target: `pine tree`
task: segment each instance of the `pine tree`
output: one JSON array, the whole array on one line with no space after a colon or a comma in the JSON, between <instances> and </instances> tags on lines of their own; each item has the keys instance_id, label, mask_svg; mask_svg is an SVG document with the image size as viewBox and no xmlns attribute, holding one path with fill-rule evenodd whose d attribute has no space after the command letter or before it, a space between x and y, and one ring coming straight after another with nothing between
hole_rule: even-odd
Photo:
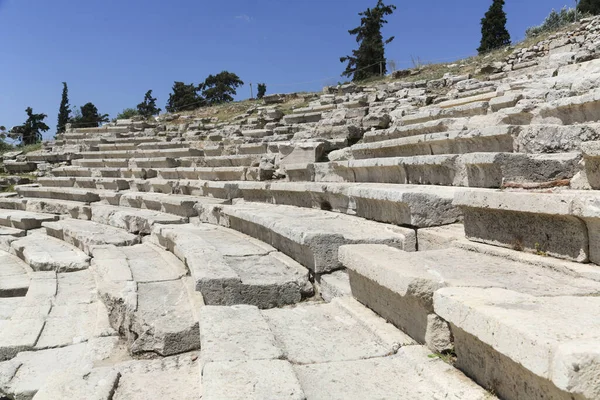
<instances>
[{"instance_id":1,"label":"pine tree","mask_svg":"<svg viewBox=\"0 0 600 400\"><path fill-rule=\"evenodd\" d=\"M76 128L89 128L96 127L100 126L100 123L107 122L109 121L108 114L100 114L96 106L92 103L88 102L77 111L74 113L76 114L70 121L74 126Z\"/></svg>"},{"instance_id":2,"label":"pine tree","mask_svg":"<svg viewBox=\"0 0 600 400\"><path fill-rule=\"evenodd\" d=\"M582 13L586 13L594 15L596 15L600 14L600 0L580 0L578 6L578 10Z\"/></svg>"},{"instance_id":3,"label":"pine tree","mask_svg":"<svg viewBox=\"0 0 600 400\"><path fill-rule=\"evenodd\" d=\"M166 111L172 113L183 111L193 110L202 106L205 105L205 101L197 92L202 89L202 86L197 86L193 84L186 84L176 81L174 84L166 106Z\"/></svg>"},{"instance_id":4,"label":"pine tree","mask_svg":"<svg viewBox=\"0 0 600 400\"><path fill-rule=\"evenodd\" d=\"M45 114L34 114L32 108L28 107L26 111L28 117L26 121L23 125L12 128L8 134L12 139L20 141L22 145L28 145L37 143L42 140L42 132L48 131L50 128L42 121L48 116Z\"/></svg>"},{"instance_id":5,"label":"pine tree","mask_svg":"<svg viewBox=\"0 0 600 400\"><path fill-rule=\"evenodd\" d=\"M389 22L383 18L393 13L396 8L394 5L385 5L382 0L378 0L376 7L358 14L361 16L361 25L354 29L348 31L351 35L356 36L356 40L359 44L359 48L353 51L353 55L339 58L342 63L348 62L346 69L341 76L353 77L352 81L359 81L387 72L385 53L385 45L390 43L394 40L394 36L384 41L381 31L383 25Z\"/></svg>"},{"instance_id":6,"label":"pine tree","mask_svg":"<svg viewBox=\"0 0 600 400\"><path fill-rule=\"evenodd\" d=\"M245 83L234 73L223 71L218 74L208 76L202 85L202 94L209 105L221 104L222 103L234 101L233 95L234 97L237 93L236 89Z\"/></svg>"},{"instance_id":7,"label":"pine tree","mask_svg":"<svg viewBox=\"0 0 600 400\"><path fill-rule=\"evenodd\" d=\"M510 35L506 28L507 17L503 9L505 2L504 0L493 0L492 4L481 21L481 27L482 37L478 53L483 54L502 47L507 46L511 43Z\"/></svg>"},{"instance_id":8,"label":"pine tree","mask_svg":"<svg viewBox=\"0 0 600 400\"><path fill-rule=\"evenodd\" d=\"M265 83L259 83L257 89L257 97L258 99L262 99L265 95L267 90L267 87Z\"/></svg>"},{"instance_id":9,"label":"pine tree","mask_svg":"<svg viewBox=\"0 0 600 400\"><path fill-rule=\"evenodd\" d=\"M148 90L145 95L143 102L137 105L138 114L147 119L151 117L160 113L160 108L156 108L156 100L158 99L152 97L152 90Z\"/></svg>"},{"instance_id":10,"label":"pine tree","mask_svg":"<svg viewBox=\"0 0 600 400\"><path fill-rule=\"evenodd\" d=\"M66 82L62 82L63 86L62 96L58 114L57 133L65 133L66 125L69 121L71 111L68 98L68 88Z\"/></svg>"}]
</instances>

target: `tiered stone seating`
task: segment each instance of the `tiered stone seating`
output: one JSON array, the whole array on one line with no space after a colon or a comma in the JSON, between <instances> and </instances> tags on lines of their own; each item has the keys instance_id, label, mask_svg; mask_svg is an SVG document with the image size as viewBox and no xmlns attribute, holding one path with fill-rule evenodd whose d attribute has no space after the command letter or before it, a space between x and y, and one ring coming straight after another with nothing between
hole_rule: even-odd
<instances>
[{"instance_id":1,"label":"tiered stone seating","mask_svg":"<svg viewBox=\"0 0 600 400\"><path fill-rule=\"evenodd\" d=\"M119 121L100 128L69 129L43 151L15 159L13 163L46 163L36 184L16 186L17 195L0 197L0 398L87 398L90 392L107 398L300 399L452 398L461 399L598 399L600 260L597 243L600 140L599 62L595 51L583 46L600 27L600 19L585 23L562 43L555 37L527 55L518 52L504 67L485 66L482 79L448 73L441 79L413 82L390 80L363 86L351 84L325 89L322 94L296 95L300 109L273 105L290 98L282 95L267 96L264 107L254 107L228 121L184 115L162 115L152 122Z\"/></svg>"}]
</instances>

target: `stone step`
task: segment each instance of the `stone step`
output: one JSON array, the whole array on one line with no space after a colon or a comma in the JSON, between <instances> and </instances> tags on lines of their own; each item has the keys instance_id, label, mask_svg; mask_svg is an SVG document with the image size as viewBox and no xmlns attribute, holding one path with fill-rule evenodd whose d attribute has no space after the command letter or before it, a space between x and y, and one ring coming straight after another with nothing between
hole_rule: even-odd
<instances>
[{"instance_id":1,"label":"stone step","mask_svg":"<svg viewBox=\"0 0 600 400\"><path fill-rule=\"evenodd\" d=\"M298 302L314 293L313 289L308 277L308 270L290 258L278 252L275 248L250 237L229 229L207 224L195 225L172 226L155 226L152 237L161 245L171 251L187 265L195 282L195 289L202 293L206 305L224 305L249 304L264 308L280 307Z\"/></svg>"},{"instance_id":2,"label":"stone step","mask_svg":"<svg viewBox=\"0 0 600 400\"><path fill-rule=\"evenodd\" d=\"M70 219L66 219L55 222L46 222L42 224L48 235L64 241L78 248L90 256L94 247L103 245L130 246L140 242L140 238L137 236L120 229L90 221Z\"/></svg>"},{"instance_id":3,"label":"stone step","mask_svg":"<svg viewBox=\"0 0 600 400\"><path fill-rule=\"evenodd\" d=\"M474 95L462 96L458 98L454 99L446 100L435 105L442 109L450 109L454 107L462 106L473 103L490 102L498 96L496 92L493 88L485 89L487 91L484 93Z\"/></svg>"},{"instance_id":4,"label":"stone step","mask_svg":"<svg viewBox=\"0 0 600 400\"><path fill-rule=\"evenodd\" d=\"M121 159L82 159L74 160L71 165L75 166L89 168L121 168L125 169L130 168L174 168L179 166L180 162L178 159L172 158L146 158L132 159L125 158Z\"/></svg>"},{"instance_id":5,"label":"stone step","mask_svg":"<svg viewBox=\"0 0 600 400\"><path fill-rule=\"evenodd\" d=\"M261 154L245 154L243 155L230 155L222 156L204 157L198 160L195 166L202 167L209 167L213 168L226 167L257 167L260 163L260 161L263 155Z\"/></svg>"},{"instance_id":6,"label":"stone step","mask_svg":"<svg viewBox=\"0 0 600 400\"><path fill-rule=\"evenodd\" d=\"M255 167L249 167L244 166L240 167L224 167L210 168L212 167L182 168L156 169L157 177L161 179L181 179L204 180L227 181L255 181L260 179L259 169Z\"/></svg>"},{"instance_id":7,"label":"stone step","mask_svg":"<svg viewBox=\"0 0 600 400\"><path fill-rule=\"evenodd\" d=\"M116 333L109 325L107 310L97 298L94 279L88 270L57 274L53 272L31 272L29 289L8 320L0 321L0 360L8 360L14 357L18 358L23 352L33 350L37 351L52 348L68 346L73 344L91 341L97 338L116 335Z\"/></svg>"},{"instance_id":8,"label":"stone step","mask_svg":"<svg viewBox=\"0 0 600 400\"><path fill-rule=\"evenodd\" d=\"M367 143L413 136L450 131L462 130L465 126L467 120L461 119L441 119L437 120L407 125L394 126L388 129L382 130L373 130L365 132L362 142Z\"/></svg>"},{"instance_id":9,"label":"stone step","mask_svg":"<svg viewBox=\"0 0 600 400\"><path fill-rule=\"evenodd\" d=\"M140 142L130 141L124 142L120 141L113 143L101 143L94 147L91 151L103 152L110 151L108 152L117 151L127 151L129 152L141 150L151 150L174 149L180 149L184 150L189 148L189 144L181 142L168 142L160 141Z\"/></svg>"},{"instance_id":10,"label":"stone step","mask_svg":"<svg viewBox=\"0 0 600 400\"><path fill-rule=\"evenodd\" d=\"M198 211L195 209L196 204L213 204L215 205L227 203L227 200L223 200L204 197L180 195L173 195L158 193L128 192L124 192L120 197L119 205L123 207L128 207L152 210L184 217L194 217L198 215Z\"/></svg>"},{"instance_id":11,"label":"stone step","mask_svg":"<svg viewBox=\"0 0 600 400\"><path fill-rule=\"evenodd\" d=\"M28 265L15 256L4 251L0 250L0 300L6 298L21 297L25 296L28 290L30 282L29 273L30 269ZM3 319L1 316L0 321Z\"/></svg>"},{"instance_id":12,"label":"stone step","mask_svg":"<svg viewBox=\"0 0 600 400\"><path fill-rule=\"evenodd\" d=\"M169 158L192 157L198 157L203 156L203 151L198 149L186 148L147 149L138 148L133 151L124 150L120 151L103 151L81 152L80 155L82 159L99 159L103 160L116 159L135 159L139 158L143 159L154 158Z\"/></svg>"},{"instance_id":13,"label":"stone step","mask_svg":"<svg viewBox=\"0 0 600 400\"><path fill-rule=\"evenodd\" d=\"M26 162L16 161L12 161L8 160L3 162L3 167L6 172L10 174L16 174L27 173L32 172L37 170L37 163L28 161Z\"/></svg>"},{"instance_id":14,"label":"stone step","mask_svg":"<svg viewBox=\"0 0 600 400\"><path fill-rule=\"evenodd\" d=\"M499 188L507 184L549 183L573 178L580 170L579 162L582 156L578 153L537 154L512 153L471 153L460 155L451 154L445 155L378 158L285 166L285 170L289 180L295 182L303 181L326 182L362 182L436 185Z\"/></svg>"},{"instance_id":15,"label":"stone step","mask_svg":"<svg viewBox=\"0 0 600 400\"><path fill-rule=\"evenodd\" d=\"M537 115L532 122L549 124L568 125L578 124L588 122L594 122L600 120L600 89L594 89L583 95L563 98L548 102L542 106Z\"/></svg>"},{"instance_id":16,"label":"stone step","mask_svg":"<svg viewBox=\"0 0 600 400\"><path fill-rule=\"evenodd\" d=\"M50 376L57 371L72 370L82 371L95 363L107 362L118 353L118 347L119 341L117 337L106 337L90 340L89 342L76 344L70 346L37 351L22 351L14 359L0 363L0 369L4 378L0 383L0 393L10 398L21 399L32 399L35 394L45 383ZM84 398L89 397L88 392Z\"/></svg>"},{"instance_id":17,"label":"stone step","mask_svg":"<svg viewBox=\"0 0 600 400\"><path fill-rule=\"evenodd\" d=\"M343 244L366 243L377 243L386 244L410 251L416 251L416 235L414 230L370 221L346 215L317 210L289 206L254 203L241 203L231 206L227 205L197 204L200 220L234 229L271 245L294 259L317 274L327 273L341 268L342 266L337 259L337 248Z\"/></svg>"},{"instance_id":18,"label":"stone step","mask_svg":"<svg viewBox=\"0 0 600 400\"><path fill-rule=\"evenodd\" d=\"M287 125L300 124L319 122L322 118L322 112L304 112L302 113L291 114L283 116L283 123Z\"/></svg>"},{"instance_id":19,"label":"stone step","mask_svg":"<svg viewBox=\"0 0 600 400\"><path fill-rule=\"evenodd\" d=\"M115 192L110 191L90 189L59 187L43 187L21 186L15 188L20 196L28 198L40 198L57 200L74 201L85 203L90 203L100 201L103 195L107 196Z\"/></svg>"},{"instance_id":20,"label":"stone step","mask_svg":"<svg viewBox=\"0 0 600 400\"><path fill-rule=\"evenodd\" d=\"M133 192L153 192L157 193L168 194L175 193L179 191L179 186L181 181L174 179L169 180L165 179L154 178L146 180L142 179L133 179L129 181L130 191Z\"/></svg>"},{"instance_id":21,"label":"stone step","mask_svg":"<svg viewBox=\"0 0 600 400\"><path fill-rule=\"evenodd\" d=\"M600 395L600 387L596 378L600 360L599 352L600 346L599 325L597 317L600 313L600 298L596 296L555 296L550 297L517 292L503 288L477 288L455 287L441 289L434 294L434 311L451 325L458 367L483 386L492 390L502 398L531 400L543 398L570 399L597 399Z\"/></svg>"},{"instance_id":22,"label":"stone step","mask_svg":"<svg viewBox=\"0 0 600 400\"><path fill-rule=\"evenodd\" d=\"M567 262L562 271L547 267L538 266L457 248L409 253L383 245L342 246L339 251L340 262L348 269L352 293L355 298L404 331L420 343L426 344L434 351L447 351L452 345L448 328L434 313L432 297L440 289L446 287L491 287L506 288L517 292L539 296L591 296L600 294L600 282L581 277L577 272L577 265L569 269Z\"/></svg>"},{"instance_id":23,"label":"stone step","mask_svg":"<svg viewBox=\"0 0 600 400\"><path fill-rule=\"evenodd\" d=\"M89 399L92 393L94 399L131 400L145 400L156 396L161 399L168 400L195 400L202 393L199 381L197 355L194 351L182 355L162 358L155 360L134 360L92 369L88 367L77 370L56 371L49 376L34 397L35 400L76 399Z\"/></svg>"},{"instance_id":24,"label":"stone step","mask_svg":"<svg viewBox=\"0 0 600 400\"><path fill-rule=\"evenodd\" d=\"M88 268L90 259L87 255L77 248L66 243L61 240L41 234L36 233L17 239L11 242L11 252L27 263L34 271L45 271L68 272L83 270Z\"/></svg>"},{"instance_id":25,"label":"stone step","mask_svg":"<svg viewBox=\"0 0 600 400\"><path fill-rule=\"evenodd\" d=\"M600 247L596 244L600 230L600 197L593 191L577 191L571 190L552 192L496 191L476 188L469 193L457 193L453 202L463 210L465 220L465 234L470 240L509 248L583 263L590 262L600 264Z\"/></svg>"},{"instance_id":26,"label":"stone step","mask_svg":"<svg viewBox=\"0 0 600 400\"><path fill-rule=\"evenodd\" d=\"M6 207L10 205L5 202L0 202L0 208L12 208L32 212L50 214L63 215L70 216L71 218L87 220L91 219L91 207L84 202L38 198L18 198L13 201L12 207Z\"/></svg>"},{"instance_id":27,"label":"stone step","mask_svg":"<svg viewBox=\"0 0 600 400\"><path fill-rule=\"evenodd\" d=\"M93 249L92 269L98 283L98 291L109 312L112 327L126 337L131 354L154 352L162 356L167 356L197 349L199 345L198 321L195 315L196 306L194 299L188 295L188 284L184 278L187 273L185 265L172 254L151 244L146 243L129 247L99 246Z\"/></svg>"},{"instance_id":28,"label":"stone step","mask_svg":"<svg viewBox=\"0 0 600 400\"><path fill-rule=\"evenodd\" d=\"M455 106L443 109L439 107L425 108L419 109L417 113L407 115L400 119L402 125L409 125L447 118L456 118L469 117L488 114L489 104L487 101L480 101L467 104Z\"/></svg>"},{"instance_id":29,"label":"stone step","mask_svg":"<svg viewBox=\"0 0 600 400\"><path fill-rule=\"evenodd\" d=\"M43 178L38 178L37 182L43 187L71 187L85 189L114 190L128 190L130 185L128 180L124 179L114 178L76 177L45 177Z\"/></svg>"},{"instance_id":30,"label":"stone step","mask_svg":"<svg viewBox=\"0 0 600 400\"><path fill-rule=\"evenodd\" d=\"M188 222L188 218L174 215L152 210L108 205L95 203L91 207L91 220L98 223L115 227L131 233L140 234L150 234L153 226L158 225L183 224Z\"/></svg>"},{"instance_id":31,"label":"stone step","mask_svg":"<svg viewBox=\"0 0 600 400\"><path fill-rule=\"evenodd\" d=\"M427 134L376 142L353 145L350 149L352 154L355 159L390 157L402 157L422 155L459 154L478 152L514 152L514 140L518 134L520 127L512 126L494 126L488 128Z\"/></svg>"},{"instance_id":32,"label":"stone step","mask_svg":"<svg viewBox=\"0 0 600 400\"><path fill-rule=\"evenodd\" d=\"M332 304L305 304L292 308L261 311L252 306L205 307L201 310L202 382L205 399L347 399L352 400L394 398L418 399L433 398L482 399L494 398L443 361L430 358L430 352L421 346L416 346L411 340L350 298L334 300Z\"/></svg>"},{"instance_id":33,"label":"stone step","mask_svg":"<svg viewBox=\"0 0 600 400\"><path fill-rule=\"evenodd\" d=\"M58 167L51 170L50 172L53 176L58 177L93 177L94 169L75 166L65 166L63 167Z\"/></svg>"},{"instance_id":34,"label":"stone step","mask_svg":"<svg viewBox=\"0 0 600 400\"><path fill-rule=\"evenodd\" d=\"M276 182L272 183L252 182L208 182L195 182L199 192L204 196L227 199L242 198L247 201L260 202L319 209L353 215L371 220L413 227L425 227L449 224L458 221L461 217L459 210L451 205L455 192L466 189L438 186L359 183L344 183Z\"/></svg>"},{"instance_id":35,"label":"stone step","mask_svg":"<svg viewBox=\"0 0 600 400\"><path fill-rule=\"evenodd\" d=\"M46 214L17 210L10 210L0 209L0 226L16 228L22 230L31 230L40 228L44 222L54 221L58 221L58 216Z\"/></svg>"}]
</instances>

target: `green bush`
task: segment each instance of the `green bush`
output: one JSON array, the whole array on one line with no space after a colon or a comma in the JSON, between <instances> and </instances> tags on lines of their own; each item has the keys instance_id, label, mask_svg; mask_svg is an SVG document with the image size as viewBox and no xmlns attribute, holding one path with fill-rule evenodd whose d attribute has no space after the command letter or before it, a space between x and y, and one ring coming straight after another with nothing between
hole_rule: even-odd
<instances>
[{"instance_id":1,"label":"green bush","mask_svg":"<svg viewBox=\"0 0 600 400\"><path fill-rule=\"evenodd\" d=\"M126 108L117 115L116 119L130 119L136 116L140 115L138 110L133 108Z\"/></svg>"},{"instance_id":2,"label":"green bush","mask_svg":"<svg viewBox=\"0 0 600 400\"><path fill-rule=\"evenodd\" d=\"M576 9L572 8L563 7L558 13L553 9L546 19L541 25L532 27L526 30L526 37L529 38L535 37L543 33L555 31L569 24L574 22L577 14Z\"/></svg>"}]
</instances>

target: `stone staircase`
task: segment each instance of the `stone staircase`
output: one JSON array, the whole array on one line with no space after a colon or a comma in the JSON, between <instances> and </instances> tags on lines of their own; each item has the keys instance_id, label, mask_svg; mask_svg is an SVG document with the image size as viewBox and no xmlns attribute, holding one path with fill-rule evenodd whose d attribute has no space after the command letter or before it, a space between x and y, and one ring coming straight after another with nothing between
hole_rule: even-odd
<instances>
[{"instance_id":1,"label":"stone staircase","mask_svg":"<svg viewBox=\"0 0 600 400\"><path fill-rule=\"evenodd\" d=\"M227 122L184 115L161 116L156 122L121 121L99 128L68 130L42 151L14 162L52 164L37 183L17 186L15 194L0 196L0 395L13 399L97 398L108 399L383 399L600 399L599 365L600 257L598 247L600 130L599 59L571 54L575 44L550 46L535 60L514 58L509 69L482 77L448 74L442 79L412 82L393 80L369 86L345 85L295 99L304 104L290 111L276 104L255 107ZM600 26L596 19L582 24L579 33ZM265 103L285 101L286 96L271 96Z\"/></svg>"}]
</instances>

